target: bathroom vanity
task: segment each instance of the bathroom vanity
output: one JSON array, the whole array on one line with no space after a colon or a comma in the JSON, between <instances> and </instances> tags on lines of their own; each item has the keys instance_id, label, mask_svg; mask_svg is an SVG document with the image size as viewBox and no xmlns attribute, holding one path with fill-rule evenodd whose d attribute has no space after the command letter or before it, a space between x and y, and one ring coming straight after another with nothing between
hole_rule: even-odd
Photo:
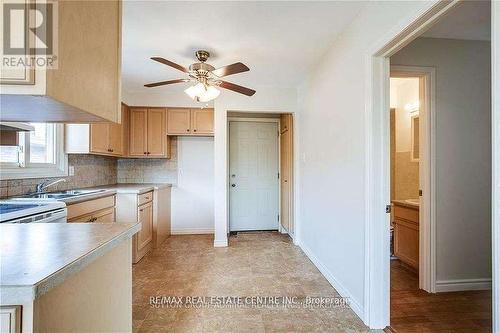
<instances>
[{"instance_id":1,"label":"bathroom vanity","mask_svg":"<svg viewBox=\"0 0 500 333\"><path fill-rule=\"evenodd\" d=\"M394 245L394 255L399 258L401 262L418 271L419 265L419 205L418 200L392 200L393 208Z\"/></svg>"}]
</instances>

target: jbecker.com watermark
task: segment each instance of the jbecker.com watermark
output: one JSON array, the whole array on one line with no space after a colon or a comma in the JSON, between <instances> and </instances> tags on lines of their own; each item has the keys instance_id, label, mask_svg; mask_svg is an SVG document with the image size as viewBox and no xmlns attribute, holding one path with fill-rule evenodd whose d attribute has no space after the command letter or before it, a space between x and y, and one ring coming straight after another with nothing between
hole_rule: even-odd
<instances>
[{"instance_id":1,"label":"jbecker.com watermark","mask_svg":"<svg viewBox=\"0 0 500 333\"><path fill-rule=\"evenodd\" d=\"M151 307L158 308L312 308L324 308L349 307L349 299L341 297L328 297L308 296L304 297L288 296L250 296L246 297L238 296L151 296L149 302Z\"/></svg>"},{"instance_id":2,"label":"jbecker.com watermark","mask_svg":"<svg viewBox=\"0 0 500 333\"><path fill-rule=\"evenodd\" d=\"M44 68L53 69L57 68L58 32L58 12L57 1L51 1L49 0L41 2L12 0L2 0L2 19L3 23L1 25L3 42L2 43L2 60L1 65L3 70L26 68Z\"/></svg>"}]
</instances>

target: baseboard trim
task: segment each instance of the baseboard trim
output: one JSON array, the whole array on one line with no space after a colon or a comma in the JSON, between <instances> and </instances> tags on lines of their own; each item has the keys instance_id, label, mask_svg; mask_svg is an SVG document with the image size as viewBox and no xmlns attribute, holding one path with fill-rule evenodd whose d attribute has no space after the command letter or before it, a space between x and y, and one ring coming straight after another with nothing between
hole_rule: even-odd
<instances>
[{"instance_id":1,"label":"baseboard trim","mask_svg":"<svg viewBox=\"0 0 500 333\"><path fill-rule=\"evenodd\" d=\"M349 303L350 307L361 320L364 321L364 313L363 308L361 305L343 285L339 281L335 279L333 275L329 270L312 252L308 247L301 242L297 244L307 256L318 269L327 280L336 290L341 296L349 299Z\"/></svg>"},{"instance_id":2,"label":"baseboard trim","mask_svg":"<svg viewBox=\"0 0 500 333\"><path fill-rule=\"evenodd\" d=\"M183 228L181 229L172 229L171 232L172 235L176 235L201 234L213 234L215 230L211 229L197 228Z\"/></svg>"},{"instance_id":3,"label":"baseboard trim","mask_svg":"<svg viewBox=\"0 0 500 333\"><path fill-rule=\"evenodd\" d=\"M447 292L457 291L480 290L492 290L492 280L489 278L481 278L479 279L466 279L446 280L436 281L436 292Z\"/></svg>"},{"instance_id":4,"label":"baseboard trim","mask_svg":"<svg viewBox=\"0 0 500 333\"><path fill-rule=\"evenodd\" d=\"M214 247L226 247L228 246L228 242L227 237L226 239L220 240L214 240Z\"/></svg>"}]
</instances>

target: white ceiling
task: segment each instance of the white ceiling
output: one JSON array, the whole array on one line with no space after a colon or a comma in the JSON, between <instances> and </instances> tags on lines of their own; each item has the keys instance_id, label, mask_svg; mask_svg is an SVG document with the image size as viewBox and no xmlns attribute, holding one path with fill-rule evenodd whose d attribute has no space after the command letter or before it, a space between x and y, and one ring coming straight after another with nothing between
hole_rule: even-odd
<instances>
[{"instance_id":1,"label":"white ceiling","mask_svg":"<svg viewBox=\"0 0 500 333\"><path fill-rule=\"evenodd\" d=\"M207 49L212 55L208 62L217 68L239 61L245 63L251 71L231 76L226 80L249 87L266 86L278 86L295 87L305 78L309 70L328 49L336 37L352 20L366 3L354 1L302 2L216 2L124 1L123 6L123 44L122 79L124 92L143 92L149 89L159 91L181 91L188 86L182 84L153 88L143 88L145 83L186 77L184 73L151 60L150 56L160 56L187 67L191 63L195 62L194 52L199 49Z\"/></svg>"},{"instance_id":2,"label":"white ceiling","mask_svg":"<svg viewBox=\"0 0 500 333\"><path fill-rule=\"evenodd\" d=\"M459 39L472 40L480 40L489 41L491 30L490 26L491 18L491 1L462 1L457 7L452 9L446 16L429 30L422 35L422 37Z\"/></svg>"}]
</instances>

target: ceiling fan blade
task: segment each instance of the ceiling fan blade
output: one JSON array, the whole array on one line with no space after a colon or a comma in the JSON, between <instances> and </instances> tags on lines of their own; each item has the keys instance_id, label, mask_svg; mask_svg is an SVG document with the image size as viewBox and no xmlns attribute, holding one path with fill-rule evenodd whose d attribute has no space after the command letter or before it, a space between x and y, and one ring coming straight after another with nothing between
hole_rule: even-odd
<instances>
[{"instance_id":1,"label":"ceiling fan blade","mask_svg":"<svg viewBox=\"0 0 500 333\"><path fill-rule=\"evenodd\" d=\"M183 82L187 82L191 81L188 79L176 79L174 80L163 81L152 83L146 84L143 86L148 87L153 87L165 85L179 83Z\"/></svg>"},{"instance_id":2,"label":"ceiling fan blade","mask_svg":"<svg viewBox=\"0 0 500 333\"><path fill-rule=\"evenodd\" d=\"M249 69L247 66L240 62L233 64L216 69L211 72L218 77L222 77L226 76L243 72L249 71Z\"/></svg>"},{"instance_id":3,"label":"ceiling fan blade","mask_svg":"<svg viewBox=\"0 0 500 333\"><path fill-rule=\"evenodd\" d=\"M231 90L248 96L252 96L254 95L256 91L242 86L236 85L236 84L225 81L219 81L218 85L223 88Z\"/></svg>"},{"instance_id":4,"label":"ceiling fan blade","mask_svg":"<svg viewBox=\"0 0 500 333\"><path fill-rule=\"evenodd\" d=\"M175 63L165 59L161 57L152 57L151 59L156 61L174 68L186 73L188 73L188 70L184 67Z\"/></svg>"}]
</instances>

